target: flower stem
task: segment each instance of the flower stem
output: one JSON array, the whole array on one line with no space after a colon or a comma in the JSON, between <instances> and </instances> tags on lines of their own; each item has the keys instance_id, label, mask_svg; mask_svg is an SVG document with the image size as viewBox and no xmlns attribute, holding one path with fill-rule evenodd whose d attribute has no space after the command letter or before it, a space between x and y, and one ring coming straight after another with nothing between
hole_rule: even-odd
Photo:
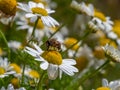
<instances>
[{"instance_id":1,"label":"flower stem","mask_svg":"<svg viewBox=\"0 0 120 90\"><path fill-rule=\"evenodd\" d=\"M39 16L35 22L35 24L33 28L32 35L30 36L34 36L35 30L37 26L39 20Z\"/></svg>"},{"instance_id":2,"label":"flower stem","mask_svg":"<svg viewBox=\"0 0 120 90\"><path fill-rule=\"evenodd\" d=\"M79 77L79 74L76 79L75 79L70 83L70 87L66 88L66 90L67 90L67 89L72 87L73 89L73 86L75 90L88 79L91 77L92 77L96 74L103 68L107 65L109 64L110 60L108 60L98 68L96 70L92 71L88 71L85 73L84 74L82 77Z\"/></svg>"},{"instance_id":3,"label":"flower stem","mask_svg":"<svg viewBox=\"0 0 120 90\"><path fill-rule=\"evenodd\" d=\"M41 76L37 86L37 90L42 90L42 82L44 78L45 74L45 71L44 70Z\"/></svg>"},{"instance_id":4,"label":"flower stem","mask_svg":"<svg viewBox=\"0 0 120 90\"><path fill-rule=\"evenodd\" d=\"M10 60L10 49L8 45L8 43L2 31L0 30L1 37L2 37L6 45L8 54L8 60Z\"/></svg>"},{"instance_id":5,"label":"flower stem","mask_svg":"<svg viewBox=\"0 0 120 90\"><path fill-rule=\"evenodd\" d=\"M22 75L22 79L21 83L23 84L24 82L24 78L25 66L27 65L23 64L23 70Z\"/></svg>"}]
</instances>

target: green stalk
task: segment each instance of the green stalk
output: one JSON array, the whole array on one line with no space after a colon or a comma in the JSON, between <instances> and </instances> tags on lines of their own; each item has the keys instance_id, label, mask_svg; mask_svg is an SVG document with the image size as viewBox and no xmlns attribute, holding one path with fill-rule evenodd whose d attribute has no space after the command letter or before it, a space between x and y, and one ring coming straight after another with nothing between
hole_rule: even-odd
<instances>
[{"instance_id":1,"label":"green stalk","mask_svg":"<svg viewBox=\"0 0 120 90\"><path fill-rule=\"evenodd\" d=\"M37 90L43 90L42 87L42 82L44 78L45 74L45 72L44 70L41 76L37 86Z\"/></svg>"},{"instance_id":2,"label":"green stalk","mask_svg":"<svg viewBox=\"0 0 120 90\"><path fill-rule=\"evenodd\" d=\"M35 30L37 26L39 20L39 16L35 22L35 26L34 24L33 30L31 36L32 37L34 37Z\"/></svg>"},{"instance_id":3,"label":"green stalk","mask_svg":"<svg viewBox=\"0 0 120 90\"><path fill-rule=\"evenodd\" d=\"M98 68L97 69L93 71L89 71L84 74L80 79L79 76L74 80L70 83L70 87L66 87L66 90L71 87L73 88L73 85L75 90L88 79L94 76L95 75L103 68L107 65L109 64L110 60L108 60Z\"/></svg>"},{"instance_id":4,"label":"green stalk","mask_svg":"<svg viewBox=\"0 0 120 90\"><path fill-rule=\"evenodd\" d=\"M8 45L8 43L2 31L0 29L0 33L4 41L7 48L8 56L9 61L10 59L10 49Z\"/></svg>"},{"instance_id":5,"label":"green stalk","mask_svg":"<svg viewBox=\"0 0 120 90\"><path fill-rule=\"evenodd\" d=\"M23 70L22 75L22 79L21 83L24 84L24 78L25 66L27 65L23 64Z\"/></svg>"}]
</instances>

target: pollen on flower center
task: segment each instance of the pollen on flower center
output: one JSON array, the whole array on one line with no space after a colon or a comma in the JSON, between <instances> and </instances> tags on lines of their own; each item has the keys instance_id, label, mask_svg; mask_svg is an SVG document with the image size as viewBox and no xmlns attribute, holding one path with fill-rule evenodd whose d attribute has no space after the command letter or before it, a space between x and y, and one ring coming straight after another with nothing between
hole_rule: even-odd
<instances>
[{"instance_id":1,"label":"pollen on flower center","mask_svg":"<svg viewBox=\"0 0 120 90\"><path fill-rule=\"evenodd\" d=\"M4 74L5 72L4 68L0 67L0 75Z\"/></svg>"},{"instance_id":2,"label":"pollen on flower center","mask_svg":"<svg viewBox=\"0 0 120 90\"><path fill-rule=\"evenodd\" d=\"M4 14L9 15L15 15L16 11L16 8L17 4L16 0L0 0L0 12L1 10Z\"/></svg>"},{"instance_id":3,"label":"pollen on flower center","mask_svg":"<svg viewBox=\"0 0 120 90\"><path fill-rule=\"evenodd\" d=\"M101 87L99 88L95 89L97 90L110 90L110 88L106 87Z\"/></svg>"},{"instance_id":4,"label":"pollen on flower center","mask_svg":"<svg viewBox=\"0 0 120 90\"><path fill-rule=\"evenodd\" d=\"M62 62L62 57L60 53L56 51L45 51L42 55L42 57L50 63L60 65Z\"/></svg>"},{"instance_id":5,"label":"pollen on flower center","mask_svg":"<svg viewBox=\"0 0 120 90\"><path fill-rule=\"evenodd\" d=\"M13 63L9 65L13 66L13 68L16 72L17 73L21 73L21 69L17 64Z\"/></svg>"},{"instance_id":6,"label":"pollen on flower center","mask_svg":"<svg viewBox=\"0 0 120 90\"><path fill-rule=\"evenodd\" d=\"M39 78L40 76L38 72L34 70L31 70L29 73L29 75L33 77L34 78Z\"/></svg>"},{"instance_id":7,"label":"pollen on flower center","mask_svg":"<svg viewBox=\"0 0 120 90\"><path fill-rule=\"evenodd\" d=\"M32 7L32 12L36 14L39 14L43 16L47 16L48 14L48 13L45 9L37 7L33 8Z\"/></svg>"},{"instance_id":8,"label":"pollen on flower center","mask_svg":"<svg viewBox=\"0 0 120 90\"><path fill-rule=\"evenodd\" d=\"M106 18L104 14L98 11L95 11L94 14L94 16L99 18L103 21L106 21Z\"/></svg>"}]
</instances>

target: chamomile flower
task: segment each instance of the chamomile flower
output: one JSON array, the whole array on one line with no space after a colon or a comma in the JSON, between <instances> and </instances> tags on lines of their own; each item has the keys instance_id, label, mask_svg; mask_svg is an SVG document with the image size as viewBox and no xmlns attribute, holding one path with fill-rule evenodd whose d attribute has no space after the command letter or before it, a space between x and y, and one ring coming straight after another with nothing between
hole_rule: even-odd
<instances>
[{"instance_id":1,"label":"chamomile flower","mask_svg":"<svg viewBox=\"0 0 120 90\"><path fill-rule=\"evenodd\" d=\"M93 18L92 19L89 23L90 27L94 27L92 28L96 30L100 29L105 31L106 32L110 31L111 29L112 31L112 27L113 23L110 19L110 17L106 17L104 14L97 10L95 10L94 6L92 4L88 4L88 5L83 2L79 3L75 2L77 1L72 1L71 6L73 8L79 11L80 12L84 13L89 16Z\"/></svg>"},{"instance_id":2,"label":"chamomile flower","mask_svg":"<svg viewBox=\"0 0 120 90\"><path fill-rule=\"evenodd\" d=\"M6 89L4 86L0 89L1 90L27 90L23 87L21 87L17 89L14 89L14 86L11 84L9 84Z\"/></svg>"},{"instance_id":3,"label":"chamomile flower","mask_svg":"<svg viewBox=\"0 0 120 90\"><path fill-rule=\"evenodd\" d=\"M4 59L0 58L0 78L3 78L12 74L12 75L15 74L15 70L14 72L12 66L10 66L10 64L7 59L7 58Z\"/></svg>"},{"instance_id":4,"label":"chamomile flower","mask_svg":"<svg viewBox=\"0 0 120 90\"><path fill-rule=\"evenodd\" d=\"M78 72L78 69L73 66L73 65L77 64L76 63L74 59L62 59L62 58L61 54L57 51L55 50L51 50L45 51L43 52L35 43L34 45L35 49L29 48L31 47L26 47L26 50L25 51L27 52L35 58L35 60L41 61L40 67L44 70L47 70L48 71L48 75L49 79L53 80L57 78L57 77L59 73L60 79L62 76L62 72L63 72L71 76L73 76L75 72ZM51 49L56 49L54 48L48 48Z\"/></svg>"},{"instance_id":5,"label":"chamomile flower","mask_svg":"<svg viewBox=\"0 0 120 90\"><path fill-rule=\"evenodd\" d=\"M102 21L102 20L96 17L95 17L90 21L88 23L89 27L96 31L101 30L105 32L106 33L110 32L112 29L113 22L109 19L111 18L108 18L107 16L106 21Z\"/></svg>"},{"instance_id":6,"label":"chamomile flower","mask_svg":"<svg viewBox=\"0 0 120 90\"><path fill-rule=\"evenodd\" d=\"M39 83L38 82L40 78L40 75L37 71L32 69L28 67L25 69L25 75L30 79L31 83L33 79L35 83Z\"/></svg>"},{"instance_id":7,"label":"chamomile flower","mask_svg":"<svg viewBox=\"0 0 120 90\"><path fill-rule=\"evenodd\" d=\"M92 21L96 22L96 24L100 29L101 30L107 33L108 32L112 30L112 27L113 23L110 19L110 17L104 17L105 20L100 19L103 17L99 18L99 16L97 17L93 17Z\"/></svg>"},{"instance_id":8,"label":"chamomile flower","mask_svg":"<svg viewBox=\"0 0 120 90\"><path fill-rule=\"evenodd\" d=\"M25 18L31 18L32 23L33 22L36 21L38 17L42 20L43 23L49 27L52 27L59 26L59 23L50 16L48 15L55 12L56 11L45 8L43 4L41 3L37 3L30 1L29 0L28 5L26 4L18 3L18 8L19 8L26 12L28 14L24 15L27 17Z\"/></svg>"},{"instance_id":9,"label":"chamomile flower","mask_svg":"<svg viewBox=\"0 0 120 90\"><path fill-rule=\"evenodd\" d=\"M22 71L20 67L20 66L15 63L11 63L10 66L14 68L13 69L16 73L15 72L14 76L20 78L22 75Z\"/></svg>"},{"instance_id":10,"label":"chamomile flower","mask_svg":"<svg viewBox=\"0 0 120 90\"><path fill-rule=\"evenodd\" d=\"M116 62L120 62L120 51L117 49L116 49L113 47L107 44L103 47L104 52L105 50L106 55L108 55L112 60Z\"/></svg>"},{"instance_id":11,"label":"chamomile flower","mask_svg":"<svg viewBox=\"0 0 120 90\"><path fill-rule=\"evenodd\" d=\"M90 16L94 9L93 5L92 4L88 4L88 5L83 2L79 3L78 3L74 0L71 2L71 7L75 9L80 12L84 13Z\"/></svg>"},{"instance_id":12,"label":"chamomile flower","mask_svg":"<svg viewBox=\"0 0 120 90\"><path fill-rule=\"evenodd\" d=\"M16 49L21 49L22 48L22 44L20 42L16 41L9 41L8 44L9 48L10 48L14 51L18 50Z\"/></svg>"},{"instance_id":13,"label":"chamomile flower","mask_svg":"<svg viewBox=\"0 0 120 90\"><path fill-rule=\"evenodd\" d=\"M120 88L120 80L117 80L109 82L108 81L107 79L103 79L102 82L102 87L97 88L96 90L119 90Z\"/></svg>"},{"instance_id":14,"label":"chamomile flower","mask_svg":"<svg viewBox=\"0 0 120 90\"><path fill-rule=\"evenodd\" d=\"M41 40L44 35L48 36L52 35L50 34L54 32L53 30L49 28L44 25L41 19L38 20L38 21L34 35L35 37L34 38L39 41L41 41ZM27 36L26 36L28 40L30 38L33 31L33 28L35 24L34 22L29 22L31 21L27 18L23 17L21 17L19 21L16 22L17 25L19 25L17 29L20 30L27 30Z\"/></svg>"}]
</instances>

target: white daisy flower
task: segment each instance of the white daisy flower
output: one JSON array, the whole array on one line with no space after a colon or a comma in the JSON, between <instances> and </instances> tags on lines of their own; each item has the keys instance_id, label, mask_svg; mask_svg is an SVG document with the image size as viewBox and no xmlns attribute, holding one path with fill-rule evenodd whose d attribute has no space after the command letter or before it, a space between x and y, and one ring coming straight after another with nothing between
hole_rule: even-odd
<instances>
[{"instance_id":1,"label":"white daisy flower","mask_svg":"<svg viewBox=\"0 0 120 90\"><path fill-rule=\"evenodd\" d=\"M102 20L96 17L95 16L92 20L92 21L96 22L96 26L100 27L99 28L105 32L110 32L112 29L113 22L109 19L111 18L106 17L106 21L102 21Z\"/></svg>"},{"instance_id":2,"label":"white daisy flower","mask_svg":"<svg viewBox=\"0 0 120 90\"><path fill-rule=\"evenodd\" d=\"M36 28L34 35L36 40L37 38L38 42L39 40L40 42L44 35L45 35L49 37L53 32L54 34L54 31L49 28L45 26L44 25L41 20L40 18L38 21L38 23L36 27ZM25 18L26 17L21 17L19 21L16 22L17 25L19 25L17 29L20 30L27 30L28 31L27 34L27 38L26 36L27 40L29 40L33 31L34 22L30 22L29 19Z\"/></svg>"},{"instance_id":3,"label":"white daisy flower","mask_svg":"<svg viewBox=\"0 0 120 90\"><path fill-rule=\"evenodd\" d=\"M15 71L13 71L13 67L11 66L10 65L10 64L7 59L7 58L4 59L0 58L0 78L3 78L12 74L15 74Z\"/></svg>"},{"instance_id":4,"label":"white daisy flower","mask_svg":"<svg viewBox=\"0 0 120 90\"><path fill-rule=\"evenodd\" d=\"M116 49L113 47L107 44L103 47L104 52L105 50L106 55L107 55L112 58L112 60L116 62L120 62L120 51L117 49Z\"/></svg>"},{"instance_id":5,"label":"white daisy flower","mask_svg":"<svg viewBox=\"0 0 120 90\"><path fill-rule=\"evenodd\" d=\"M11 84L9 84L7 88L7 89L4 88L6 87L2 87L0 90L26 90L24 87L20 87L19 89L14 89L14 86Z\"/></svg>"},{"instance_id":6,"label":"white daisy flower","mask_svg":"<svg viewBox=\"0 0 120 90\"><path fill-rule=\"evenodd\" d=\"M24 74L31 79L33 79L35 83L38 83L40 77L39 73L35 70L30 69L32 68L26 67L25 70Z\"/></svg>"},{"instance_id":7,"label":"white daisy flower","mask_svg":"<svg viewBox=\"0 0 120 90\"><path fill-rule=\"evenodd\" d=\"M16 50L21 48L22 46L21 42L15 41L9 41L8 43L9 49L10 47L13 51L17 51Z\"/></svg>"},{"instance_id":8,"label":"white daisy flower","mask_svg":"<svg viewBox=\"0 0 120 90\"><path fill-rule=\"evenodd\" d=\"M109 33L112 29L113 22L108 18L106 18L106 21L103 21L96 17L95 17L90 21L88 23L89 27L96 31L99 30L101 30L106 33Z\"/></svg>"},{"instance_id":9,"label":"white daisy flower","mask_svg":"<svg viewBox=\"0 0 120 90\"><path fill-rule=\"evenodd\" d=\"M84 2L78 3L74 0L71 2L71 7L77 10L77 11L81 11L81 12L86 14L87 15L91 16L91 15L94 10L94 8L92 4L90 4L86 5Z\"/></svg>"},{"instance_id":10,"label":"white daisy flower","mask_svg":"<svg viewBox=\"0 0 120 90\"><path fill-rule=\"evenodd\" d=\"M40 17L43 23L49 27L52 27L59 26L59 23L50 16L48 15L55 12L56 11L45 8L43 4L41 3L35 3L31 1L29 1L27 6L27 4L18 3L18 8L19 8L26 12L28 14L24 15L27 17L25 18L31 18L31 21L34 22L36 21L38 17Z\"/></svg>"},{"instance_id":11,"label":"white daisy flower","mask_svg":"<svg viewBox=\"0 0 120 90\"><path fill-rule=\"evenodd\" d=\"M94 9L94 6L92 4L88 4L88 5L83 2L79 3L77 3L77 2L73 0L71 4L71 7L83 13L84 13L89 16L93 18L92 19L91 21L93 21L88 23L91 24L92 27L94 23L95 24L93 28L98 29L98 28L105 31L106 32L113 30L112 29L113 22L110 20L110 17L105 17L104 14Z\"/></svg>"},{"instance_id":12,"label":"white daisy flower","mask_svg":"<svg viewBox=\"0 0 120 90\"><path fill-rule=\"evenodd\" d=\"M102 82L102 87L99 87L103 90L103 89L107 90L120 90L120 80L117 80L109 82L108 81L107 79L103 79ZM106 88L107 89L105 89L105 88Z\"/></svg>"},{"instance_id":13,"label":"white daisy flower","mask_svg":"<svg viewBox=\"0 0 120 90\"><path fill-rule=\"evenodd\" d=\"M74 72L78 72L78 69L73 66L74 65L76 64L75 60L71 59L62 59L62 57L60 53L56 51L45 51L43 52L35 43L34 45L35 49L29 48L31 47L26 47L25 51L34 57L35 57L35 60L40 61L41 61L40 67L44 70L47 70L48 72L49 79L53 80L57 78L57 77L59 73L60 79L62 76L62 72L63 72L71 76L75 75L74 74Z\"/></svg>"}]
</instances>

